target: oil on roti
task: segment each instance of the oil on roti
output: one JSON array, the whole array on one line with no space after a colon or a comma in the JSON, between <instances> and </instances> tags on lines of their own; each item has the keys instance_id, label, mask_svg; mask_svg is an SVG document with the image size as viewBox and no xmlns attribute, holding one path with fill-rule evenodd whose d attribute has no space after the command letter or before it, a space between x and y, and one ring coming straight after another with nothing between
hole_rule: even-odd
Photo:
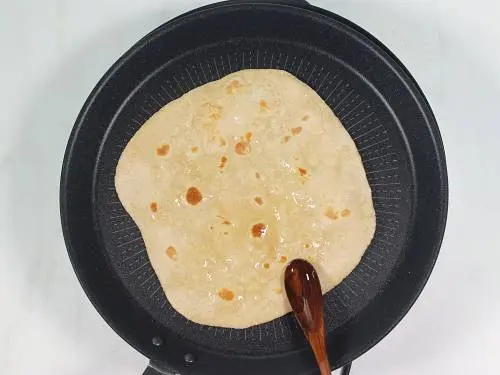
<instances>
[{"instance_id":1,"label":"oil on roti","mask_svg":"<svg viewBox=\"0 0 500 375\"><path fill-rule=\"evenodd\" d=\"M278 318L291 310L283 287L283 272L290 259L301 258L309 260L317 269L324 294L335 287L355 268L373 237L375 229L375 215L370 189L360 157L353 141L332 111L314 90L284 70L240 70L239 71L194 89L163 107L144 124L125 147L116 168L115 185L120 201L140 229L151 263L171 306L192 322L218 327L245 328Z\"/></svg>"}]
</instances>

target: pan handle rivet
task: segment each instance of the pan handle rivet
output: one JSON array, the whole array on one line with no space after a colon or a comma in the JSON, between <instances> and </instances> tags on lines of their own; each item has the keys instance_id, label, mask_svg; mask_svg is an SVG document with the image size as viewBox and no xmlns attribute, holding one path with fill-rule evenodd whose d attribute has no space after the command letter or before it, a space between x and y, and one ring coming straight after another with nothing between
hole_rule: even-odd
<instances>
[{"instance_id":1,"label":"pan handle rivet","mask_svg":"<svg viewBox=\"0 0 500 375\"><path fill-rule=\"evenodd\" d=\"M158 336L154 336L152 339L152 341L153 345L157 346L161 346L163 344L163 340Z\"/></svg>"},{"instance_id":2,"label":"pan handle rivet","mask_svg":"<svg viewBox=\"0 0 500 375\"><path fill-rule=\"evenodd\" d=\"M195 357L194 355L190 353L186 353L184 356L184 360L187 366L188 365L192 365L195 361Z\"/></svg>"}]
</instances>

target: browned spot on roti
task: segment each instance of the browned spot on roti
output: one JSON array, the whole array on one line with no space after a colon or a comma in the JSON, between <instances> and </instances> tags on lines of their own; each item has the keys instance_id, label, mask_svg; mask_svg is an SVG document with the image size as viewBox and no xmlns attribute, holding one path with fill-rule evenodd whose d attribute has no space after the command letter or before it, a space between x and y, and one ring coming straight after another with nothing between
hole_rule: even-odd
<instances>
[{"instance_id":1,"label":"browned spot on roti","mask_svg":"<svg viewBox=\"0 0 500 375\"><path fill-rule=\"evenodd\" d=\"M223 107L219 105L208 102L207 102L203 104L203 107L207 108L208 116L211 120L210 123L204 125L207 129L208 130L214 130L216 127L216 121L220 119L222 116L222 111Z\"/></svg>"},{"instance_id":2,"label":"browned spot on roti","mask_svg":"<svg viewBox=\"0 0 500 375\"><path fill-rule=\"evenodd\" d=\"M292 128L291 131L293 135L297 135L301 133L302 129L303 128L299 126L299 127Z\"/></svg>"},{"instance_id":3,"label":"browned spot on roti","mask_svg":"<svg viewBox=\"0 0 500 375\"><path fill-rule=\"evenodd\" d=\"M298 169L298 173L299 172L301 176L303 176L307 175L307 170L303 168L299 167Z\"/></svg>"},{"instance_id":4,"label":"browned spot on roti","mask_svg":"<svg viewBox=\"0 0 500 375\"><path fill-rule=\"evenodd\" d=\"M152 202L150 205L150 210L153 212L157 212L158 210L158 204L156 202Z\"/></svg>"},{"instance_id":5,"label":"browned spot on roti","mask_svg":"<svg viewBox=\"0 0 500 375\"><path fill-rule=\"evenodd\" d=\"M269 269L270 268L270 264L268 263L264 263L263 265L264 269Z\"/></svg>"},{"instance_id":6,"label":"browned spot on roti","mask_svg":"<svg viewBox=\"0 0 500 375\"><path fill-rule=\"evenodd\" d=\"M227 165L228 158L226 156L222 156L220 162L219 168L222 169Z\"/></svg>"},{"instance_id":7,"label":"browned spot on roti","mask_svg":"<svg viewBox=\"0 0 500 375\"><path fill-rule=\"evenodd\" d=\"M170 259L175 260L177 259L177 253L176 249L172 246L169 246L166 250L166 254Z\"/></svg>"},{"instance_id":8,"label":"browned spot on roti","mask_svg":"<svg viewBox=\"0 0 500 375\"><path fill-rule=\"evenodd\" d=\"M264 203L262 198L258 196L254 198L254 200L259 206L263 204Z\"/></svg>"},{"instance_id":9,"label":"browned spot on roti","mask_svg":"<svg viewBox=\"0 0 500 375\"><path fill-rule=\"evenodd\" d=\"M342 209L341 216L343 217L347 217L351 215L351 211L348 209L344 209L343 211Z\"/></svg>"},{"instance_id":10,"label":"browned spot on roti","mask_svg":"<svg viewBox=\"0 0 500 375\"><path fill-rule=\"evenodd\" d=\"M287 143L291 138L291 136L289 135L287 135L283 137L282 143Z\"/></svg>"},{"instance_id":11,"label":"browned spot on roti","mask_svg":"<svg viewBox=\"0 0 500 375\"><path fill-rule=\"evenodd\" d=\"M222 147L226 145L227 144L226 140L222 137L220 137L220 146Z\"/></svg>"},{"instance_id":12,"label":"browned spot on roti","mask_svg":"<svg viewBox=\"0 0 500 375\"><path fill-rule=\"evenodd\" d=\"M258 224L254 224L251 230L252 237L261 238L265 235L267 231L267 227L265 224L261 223L256 223Z\"/></svg>"},{"instance_id":13,"label":"browned spot on roti","mask_svg":"<svg viewBox=\"0 0 500 375\"><path fill-rule=\"evenodd\" d=\"M230 301L234 299L234 292L231 290L226 288L222 288L222 289L218 291L218 294L221 299L228 301Z\"/></svg>"},{"instance_id":14,"label":"browned spot on roti","mask_svg":"<svg viewBox=\"0 0 500 375\"><path fill-rule=\"evenodd\" d=\"M252 132L248 132L245 134L245 138L247 142L250 142L251 141L253 136Z\"/></svg>"},{"instance_id":15,"label":"browned spot on roti","mask_svg":"<svg viewBox=\"0 0 500 375\"><path fill-rule=\"evenodd\" d=\"M337 220L339 216L338 217L338 213L333 210L334 209L330 208L331 207L327 208L324 215L333 220Z\"/></svg>"},{"instance_id":16,"label":"browned spot on roti","mask_svg":"<svg viewBox=\"0 0 500 375\"><path fill-rule=\"evenodd\" d=\"M302 121L307 121L309 119L309 115L305 114L307 115L305 115L302 117Z\"/></svg>"},{"instance_id":17,"label":"browned spot on roti","mask_svg":"<svg viewBox=\"0 0 500 375\"><path fill-rule=\"evenodd\" d=\"M218 218L222 220L221 224L222 223L224 225L232 225L232 223L228 220L227 219L227 218L222 215L217 215Z\"/></svg>"},{"instance_id":18,"label":"browned spot on roti","mask_svg":"<svg viewBox=\"0 0 500 375\"><path fill-rule=\"evenodd\" d=\"M236 154L241 155L246 155L250 153L250 144L247 142L245 141L241 141L237 143L234 148Z\"/></svg>"},{"instance_id":19,"label":"browned spot on roti","mask_svg":"<svg viewBox=\"0 0 500 375\"><path fill-rule=\"evenodd\" d=\"M200 191L195 187L189 187L186 193L186 200L189 204L194 205L196 205L200 203L203 198L203 197Z\"/></svg>"},{"instance_id":20,"label":"browned spot on roti","mask_svg":"<svg viewBox=\"0 0 500 375\"><path fill-rule=\"evenodd\" d=\"M285 263L287 261L287 257L283 255L280 257L280 263Z\"/></svg>"},{"instance_id":21,"label":"browned spot on roti","mask_svg":"<svg viewBox=\"0 0 500 375\"><path fill-rule=\"evenodd\" d=\"M217 112L213 113L210 116L211 119L214 120L219 120L221 118L221 114Z\"/></svg>"},{"instance_id":22,"label":"browned spot on roti","mask_svg":"<svg viewBox=\"0 0 500 375\"><path fill-rule=\"evenodd\" d=\"M261 99L259 103L260 109L263 110L267 109L268 107L268 105L266 101L262 99Z\"/></svg>"},{"instance_id":23,"label":"browned spot on roti","mask_svg":"<svg viewBox=\"0 0 500 375\"><path fill-rule=\"evenodd\" d=\"M192 146L191 149L192 153L194 153L198 152L199 148L200 147L194 146Z\"/></svg>"},{"instance_id":24,"label":"browned spot on roti","mask_svg":"<svg viewBox=\"0 0 500 375\"><path fill-rule=\"evenodd\" d=\"M256 171L255 176L257 179L261 179L261 176L259 172L257 172Z\"/></svg>"},{"instance_id":25,"label":"browned spot on roti","mask_svg":"<svg viewBox=\"0 0 500 375\"><path fill-rule=\"evenodd\" d=\"M226 90L228 94L233 94L237 92L239 88L243 87L243 85L237 80L233 80L226 86Z\"/></svg>"},{"instance_id":26,"label":"browned spot on roti","mask_svg":"<svg viewBox=\"0 0 500 375\"><path fill-rule=\"evenodd\" d=\"M168 155L168 154L170 150L170 146L167 144L163 144L163 145L157 148L156 150L156 154L159 156L164 156Z\"/></svg>"}]
</instances>

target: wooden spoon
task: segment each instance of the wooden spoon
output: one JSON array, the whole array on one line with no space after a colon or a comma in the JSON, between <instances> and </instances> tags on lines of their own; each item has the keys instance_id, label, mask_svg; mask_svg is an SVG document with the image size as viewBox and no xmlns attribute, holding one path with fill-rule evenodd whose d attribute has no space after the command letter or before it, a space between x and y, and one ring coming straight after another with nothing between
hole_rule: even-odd
<instances>
[{"instance_id":1,"label":"wooden spoon","mask_svg":"<svg viewBox=\"0 0 500 375\"><path fill-rule=\"evenodd\" d=\"M325 340L324 319L323 299L320 282L314 267L308 262L302 259L295 259L286 267L284 278L285 289L291 306L296 317L313 351L321 373L321 375L331 375L331 367L327 355Z\"/></svg>"}]
</instances>

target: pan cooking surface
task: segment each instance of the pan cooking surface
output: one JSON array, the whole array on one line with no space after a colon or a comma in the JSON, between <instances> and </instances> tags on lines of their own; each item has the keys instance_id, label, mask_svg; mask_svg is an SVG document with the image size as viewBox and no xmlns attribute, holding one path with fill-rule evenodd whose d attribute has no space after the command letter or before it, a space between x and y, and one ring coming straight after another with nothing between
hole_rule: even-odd
<instances>
[{"instance_id":1,"label":"pan cooking surface","mask_svg":"<svg viewBox=\"0 0 500 375\"><path fill-rule=\"evenodd\" d=\"M376 215L376 233L359 266L336 288L325 296L328 355L333 365L340 366L352 361L375 344L391 330L410 308L424 286L437 257L445 226L447 207L447 179L443 147L433 114L420 89L400 62L380 43L355 25L335 15L311 6L227 2L199 9L162 25L131 48L104 76L90 95L76 122L67 147L61 179L61 217L67 248L75 271L85 291L103 317L124 339L157 364L168 367L172 373L232 375L311 374L317 369L313 356L291 315L244 330L226 329L198 325L188 321L174 311L166 299L150 264L139 231L118 200L114 185L115 167L128 141L146 120L161 107L198 86L244 68L276 68L288 71L316 90L342 121L360 152L372 192Z\"/></svg>"},{"instance_id":2,"label":"pan cooking surface","mask_svg":"<svg viewBox=\"0 0 500 375\"><path fill-rule=\"evenodd\" d=\"M381 290L402 252L408 229L412 225L411 210L415 182L405 138L397 121L379 94L363 77L334 57L302 44L272 40L245 40L230 41L194 50L170 62L143 81L139 89L130 95L115 118L107 134L98 159L95 190L97 215L103 244L112 268L132 295L155 319L182 337L212 349L238 353L269 354L302 348L305 344L293 317L289 315L264 324L241 330L203 326L189 321L180 315L171 307L149 262L144 243L138 229L119 201L114 186L115 169L119 158L128 141L146 120L164 105L196 87L242 69L255 68L281 69L290 72L316 90L339 118L355 142L362 159L372 191L376 217L376 233L359 266L336 288L327 294L325 300L325 318L327 334L333 331L355 315ZM324 181L326 186L335 181Z\"/></svg>"}]
</instances>

